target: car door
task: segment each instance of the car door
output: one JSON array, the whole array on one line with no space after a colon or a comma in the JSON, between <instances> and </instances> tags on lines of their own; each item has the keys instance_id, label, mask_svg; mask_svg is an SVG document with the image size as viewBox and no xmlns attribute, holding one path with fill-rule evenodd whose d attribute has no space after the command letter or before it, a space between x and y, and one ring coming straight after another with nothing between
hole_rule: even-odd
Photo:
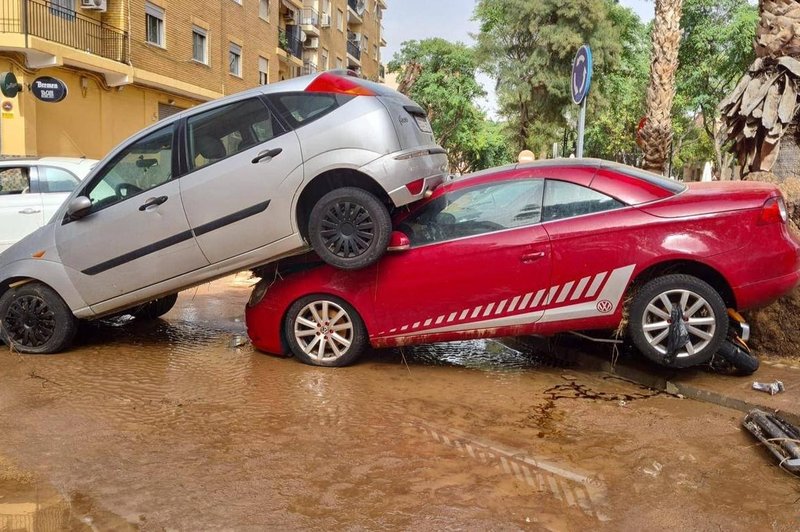
<instances>
[{"instance_id":1,"label":"car door","mask_svg":"<svg viewBox=\"0 0 800 532\"><path fill-rule=\"evenodd\" d=\"M543 204L543 226L550 237L554 265L551 283L559 289L559 296L547 309L541 323L553 324L569 322L568 328L574 328L575 320L587 320L579 325L586 328L606 325L615 326L614 317L635 268L635 259L640 248L646 247L646 242L640 240L636 229L644 215L614 198L585 186L567 181L547 179Z\"/></svg>"},{"instance_id":2,"label":"car door","mask_svg":"<svg viewBox=\"0 0 800 532\"><path fill-rule=\"evenodd\" d=\"M35 173L35 169L26 165L0 166L0 251L3 251L22 238L43 225L44 218L40 194L31 191L31 176Z\"/></svg>"},{"instance_id":3,"label":"car door","mask_svg":"<svg viewBox=\"0 0 800 532\"><path fill-rule=\"evenodd\" d=\"M302 157L299 140L294 132L285 130L267 105L256 96L233 102L186 118L186 159L187 172L180 180L181 192L187 217L205 256L213 263L251 251L291 235L294 231L294 217L291 208L294 196L303 179Z\"/></svg>"},{"instance_id":4,"label":"car door","mask_svg":"<svg viewBox=\"0 0 800 532\"><path fill-rule=\"evenodd\" d=\"M398 337L431 334L451 334L452 339L476 329L519 327L529 330L542 314L540 310L547 297L551 265L549 239L540 222L543 181L538 179L518 179L502 182L493 182L446 193L436 198L402 221L398 229L408 235L412 245L409 250L387 254L379 266L376 303L377 329L373 333L381 336Z\"/></svg>"},{"instance_id":5,"label":"car door","mask_svg":"<svg viewBox=\"0 0 800 532\"><path fill-rule=\"evenodd\" d=\"M208 264L192 235L182 206L178 181L173 178L174 126L169 125L141 137L122 150L82 188L80 195L91 199L91 208L78 219L64 219L56 229L56 244L62 261L73 283L86 302L92 305L120 296L199 268Z\"/></svg>"},{"instance_id":6,"label":"car door","mask_svg":"<svg viewBox=\"0 0 800 532\"><path fill-rule=\"evenodd\" d=\"M80 184L80 180L73 174L66 169L49 166L38 165L36 168L36 179L32 181L32 189L40 194L44 221L47 222L51 218L74 189Z\"/></svg>"}]
</instances>

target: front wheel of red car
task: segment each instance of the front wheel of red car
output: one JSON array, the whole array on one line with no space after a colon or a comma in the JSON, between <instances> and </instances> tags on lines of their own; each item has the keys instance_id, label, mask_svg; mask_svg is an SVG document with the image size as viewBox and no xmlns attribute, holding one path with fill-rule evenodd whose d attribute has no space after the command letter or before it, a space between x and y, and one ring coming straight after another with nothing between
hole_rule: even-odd
<instances>
[{"instance_id":1,"label":"front wheel of red car","mask_svg":"<svg viewBox=\"0 0 800 532\"><path fill-rule=\"evenodd\" d=\"M310 241L315 252L326 262L337 268L351 270L363 268L376 262L385 252L389 243L391 232L391 219L387 208L376 196L362 189L351 187L342 187L329 192L320 199L311 210L308 232Z\"/></svg>"},{"instance_id":2,"label":"front wheel of red car","mask_svg":"<svg viewBox=\"0 0 800 532\"><path fill-rule=\"evenodd\" d=\"M728 329L728 317L725 303L717 291L707 283L693 276L674 274L656 278L643 285L635 294L630 307L628 329L633 344L649 359L659 364L675 368L684 368L708 362L726 340ZM668 353L670 333L678 337L672 312L680 316L689 339L673 353Z\"/></svg>"},{"instance_id":3,"label":"front wheel of red car","mask_svg":"<svg viewBox=\"0 0 800 532\"><path fill-rule=\"evenodd\" d=\"M298 299L288 310L284 326L284 333L291 351L301 361L307 364L319 366L336 367L349 365L362 353L367 344L367 336L365 327L360 317L353 307L338 297L325 295L313 295Z\"/></svg>"}]
</instances>

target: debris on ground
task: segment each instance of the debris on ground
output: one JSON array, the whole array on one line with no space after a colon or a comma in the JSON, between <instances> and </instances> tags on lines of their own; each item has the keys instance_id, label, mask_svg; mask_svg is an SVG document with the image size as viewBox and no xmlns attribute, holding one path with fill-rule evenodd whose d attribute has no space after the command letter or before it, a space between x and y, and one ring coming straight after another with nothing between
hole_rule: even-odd
<instances>
[{"instance_id":1,"label":"debris on ground","mask_svg":"<svg viewBox=\"0 0 800 532\"><path fill-rule=\"evenodd\" d=\"M749 411L743 422L743 426L761 442L779 461L779 466L784 469L795 474L800 474L800 429L782 418L776 414L768 413L758 409Z\"/></svg>"},{"instance_id":2,"label":"debris on ground","mask_svg":"<svg viewBox=\"0 0 800 532\"><path fill-rule=\"evenodd\" d=\"M761 391L774 395L785 391L785 388L782 382L777 379L775 382L769 383L754 382L752 388L755 390Z\"/></svg>"},{"instance_id":3,"label":"debris on ground","mask_svg":"<svg viewBox=\"0 0 800 532\"><path fill-rule=\"evenodd\" d=\"M233 335L229 341L228 346L230 348L236 348L241 347L247 344L250 340L244 335Z\"/></svg>"}]
</instances>

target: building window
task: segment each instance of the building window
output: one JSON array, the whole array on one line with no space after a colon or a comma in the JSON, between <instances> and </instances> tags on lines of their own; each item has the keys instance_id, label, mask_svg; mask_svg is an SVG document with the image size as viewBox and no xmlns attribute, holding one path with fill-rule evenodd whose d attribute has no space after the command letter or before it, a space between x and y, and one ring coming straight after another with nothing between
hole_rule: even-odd
<instances>
[{"instance_id":1,"label":"building window","mask_svg":"<svg viewBox=\"0 0 800 532\"><path fill-rule=\"evenodd\" d=\"M320 70L325 71L329 69L329 52L327 49L323 48L320 53Z\"/></svg>"},{"instance_id":2,"label":"building window","mask_svg":"<svg viewBox=\"0 0 800 532\"><path fill-rule=\"evenodd\" d=\"M341 9L337 9L337 27L340 32L344 32L344 13Z\"/></svg>"},{"instance_id":3,"label":"building window","mask_svg":"<svg viewBox=\"0 0 800 532\"><path fill-rule=\"evenodd\" d=\"M236 3L240 5L242 5L243 1L242 3L242 0L232 0Z\"/></svg>"},{"instance_id":4,"label":"building window","mask_svg":"<svg viewBox=\"0 0 800 532\"><path fill-rule=\"evenodd\" d=\"M336 59L336 69L342 69L343 67L343 62L342 58L338 57Z\"/></svg>"},{"instance_id":5,"label":"building window","mask_svg":"<svg viewBox=\"0 0 800 532\"><path fill-rule=\"evenodd\" d=\"M269 0L259 0L259 17L264 20L269 22L270 8L270 4Z\"/></svg>"},{"instance_id":6,"label":"building window","mask_svg":"<svg viewBox=\"0 0 800 532\"><path fill-rule=\"evenodd\" d=\"M207 34L206 30L195 26L192 30L193 54L193 59L198 62L205 64L208 64L208 51Z\"/></svg>"},{"instance_id":7,"label":"building window","mask_svg":"<svg viewBox=\"0 0 800 532\"><path fill-rule=\"evenodd\" d=\"M50 5L50 13L68 20L75 20L74 0L51 0Z\"/></svg>"},{"instance_id":8,"label":"building window","mask_svg":"<svg viewBox=\"0 0 800 532\"><path fill-rule=\"evenodd\" d=\"M146 3L145 7L146 15L146 42L162 47L165 47L165 25L164 21L165 17L164 10L154 4Z\"/></svg>"},{"instance_id":9,"label":"building window","mask_svg":"<svg viewBox=\"0 0 800 532\"><path fill-rule=\"evenodd\" d=\"M269 63L267 59L263 57L259 57L259 84L264 85L269 84Z\"/></svg>"},{"instance_id":10,"label":"building window","mask_svg":"<svg viewBox=\"0 0 800 532\"><path fill-rule=\"evenodd\" d=\"M379 49L378 45L373 45L374 51L374 59L377 61L379 61Z\"/></svg>"},{"instance_id":11,"label":"building window","mask_svg":"<svg viewBox=\"0 0 800 532\"><path fill-rule=\"evenodd\" d=\"M242 50L240 46L230 42L229 47L229 73L242 78L241 58L242 54Z\"/></svg>"},{"instance_id":12,"label":"building window","mask_svg":"<svg viewBox=\"0 0 800 532\"><path fill-rule=\"evenodd\" d=\"M330 0L322 0L322 15L326 15L330 14Z\"/></svg>"}]
</instances>

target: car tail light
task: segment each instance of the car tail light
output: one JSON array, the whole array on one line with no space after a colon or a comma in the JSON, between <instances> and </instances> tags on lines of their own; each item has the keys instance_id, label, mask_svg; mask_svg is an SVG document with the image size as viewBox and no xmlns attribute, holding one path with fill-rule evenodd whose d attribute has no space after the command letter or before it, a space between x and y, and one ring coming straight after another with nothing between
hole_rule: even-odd
<instances>
[{"instance_id":1,"label":"car tail light","mask_svg":"<svg viewBox=\"0 0 800 532\"><path fill-rule=\"evenodd\" d=\"M412 195L417 195L421 193L424 186L425 180L426 179L422 178L407 184L406 183L406 187Z\"/></svg>"},{"instance_id":2,"label":"car tail light","mask_svg":"<svg viewBox=\"0 0 800 532\"><path fill-rule=\"evenodd\" d=\"M320 92L346 94L356 96L375 96L374 92L358 83L353 79L343 77L330 73L322 73L310 83L306 89L307 92Z\"/></svg>"},{"instance_id":3,"label":"car tail light","mask_svg":"<svg viewBox=\"0 0 800 532\"><path fill-rule=\"evenodd\" d=\"M788 217L787 210L783 198L779 196L775 196L768 199L764 204L760 213L759 222L761 225L781 222L786 224Z\"/></svg>"}]
</instances>

